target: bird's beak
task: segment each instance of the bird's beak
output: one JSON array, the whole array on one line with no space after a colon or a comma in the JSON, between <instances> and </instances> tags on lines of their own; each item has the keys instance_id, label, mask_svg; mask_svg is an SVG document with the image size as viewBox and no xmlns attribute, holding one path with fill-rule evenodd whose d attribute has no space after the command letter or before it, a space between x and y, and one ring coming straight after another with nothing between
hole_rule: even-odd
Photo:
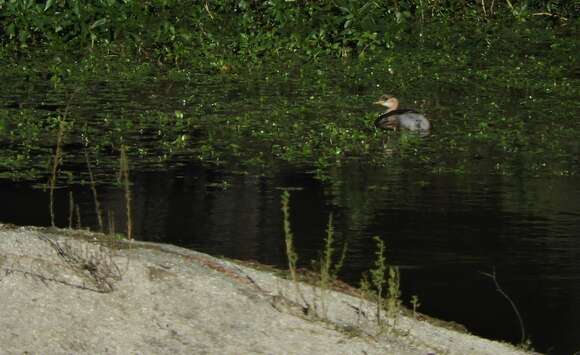
<instances>
[{"instance_id":1,"label":"bird's beak","mask_svg":"<svg viewBox=\"0 0 580 355\"><path fill-rule=\"evenodd\" d=\"M374 104L378 105L385 106L385 101L383 101L379 100L379 101L374 102Z\"/></svg>"}]
</instances>

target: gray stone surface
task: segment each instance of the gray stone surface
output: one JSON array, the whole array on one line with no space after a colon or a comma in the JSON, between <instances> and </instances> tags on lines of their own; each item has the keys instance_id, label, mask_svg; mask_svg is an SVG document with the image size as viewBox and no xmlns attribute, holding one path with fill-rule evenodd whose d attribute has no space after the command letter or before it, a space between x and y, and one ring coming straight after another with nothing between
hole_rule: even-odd
<instances>
[{"instance_id":1,"label":"gray stone surface","mask_svg":"<svg viewBox=\"0 0 580 355\"><path fill-rule=\"evenodd\" d=\"M186 249L161 244L109 241L89 232L0 225L0 354L79 354L404 354L520 354L524 353L511 346L446 329L400 314L394 326L393 319L387 320L388 326L381 329L377 325L372 304L348 295L331 291L325 295L311 286L300 284L298 297L295 284L268 273ZM310 305L310 315L304 315L305 301Z\"/></svg>"}]
</instances>

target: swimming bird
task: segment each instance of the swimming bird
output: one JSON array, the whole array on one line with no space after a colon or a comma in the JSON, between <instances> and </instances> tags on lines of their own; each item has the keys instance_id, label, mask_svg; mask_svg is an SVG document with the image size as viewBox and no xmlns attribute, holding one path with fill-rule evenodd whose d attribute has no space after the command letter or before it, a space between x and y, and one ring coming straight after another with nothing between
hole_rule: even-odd
<instances>
[{"instance_id":1,"label":"swimming bird","mask_svg":"<svg viewBox=\"0 0 580 355\"><path fill-rule=\"evenodd\" d=\"M383 95L374 103L376 104L387 107L387 111L383 113L376 119L374 123L377 128L384 129L393 129L395 130L399 128L414 131L426 132L430 130L431 124L424 115L414 110L408 109L399 109L399 102L397 98L391 95Z\"/></svg>"}]
</instances>

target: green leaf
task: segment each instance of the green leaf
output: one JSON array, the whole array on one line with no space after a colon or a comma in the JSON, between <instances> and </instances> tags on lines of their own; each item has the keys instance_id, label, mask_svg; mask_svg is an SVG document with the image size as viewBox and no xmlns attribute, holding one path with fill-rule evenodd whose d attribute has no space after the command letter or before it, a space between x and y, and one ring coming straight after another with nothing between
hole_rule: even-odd
<instances>
[{"instance_id":1,"label":"green leaf","mask_svg":"<svg viewBox=\"0 0 580 355\"><path fill-rule=\"evenodd\" d=\"M53 5L54 1L55 0L47 0L45 5L44 12L45 12Z\"/></svg>"},{"instance_id":2,"label":"green leaf","mask_svg":"<svg viewBox=\"0 0 580 355\"><path fill-rule=\"evenodd\" d=\"M108 22L108 20L107 18L103 18L96 21L92 24L91 24L90 28L91 30L95 28L103 25Z\"/></svg>"},{"instance_id":3,"label":"green leaf","mask_svg":"<svg viewBox=\"0 0 580 355\"><path fill-rule=\"evenodd\" d=\"M78 18L81 18L80 6L78 1L75 1L73 5L73 11Z\"/></svg>"},{"instance_id":4,"label":"green leaf","mask_svg":"<svg viewBox=\"0 0 580 355\"><path fill-rule=\"evenodd\" d=\"M12 23L7 26L6 30L9 35L9 38L12 39L16 36L16 25L13 23Z\"/></svg>"}]
</instances>

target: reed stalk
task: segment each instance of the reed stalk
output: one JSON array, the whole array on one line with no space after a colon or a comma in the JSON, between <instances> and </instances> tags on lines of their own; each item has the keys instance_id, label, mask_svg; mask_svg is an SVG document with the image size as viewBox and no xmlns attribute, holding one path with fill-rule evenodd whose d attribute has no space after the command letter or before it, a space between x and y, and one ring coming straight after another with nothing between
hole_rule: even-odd
<instances>
[{"instance_id":1,"label":"reed stalk","mask_svg":"<svg viewBox=\"0 0 580 355\"><path fill-rule=\"evenodd\" d=\"M89 175L91 191L92 191L95 209L96 214L100 232L104 232L103 220L100 205L96 188L96 182L92 170L89 157L88 151L86 145L84 148L85 163L86 161L87 168Z\"/></svg>"},{"instance_id":2,"label":"reed stalk","mask_svg":"<svg viewBox=\"0 0 580 355\"><path fill-rule=\"evenodd\" d=\"M328 293L332 285L336 280L339 272L344 262L346 256L347 246L346 242L343 246L340 258L335 264L334 261L334 240L335 242L334 233L333 215L331 213L329 216L326 232L325 245L320 263L320 280L319 278L320 299L321 309L323 318L327 318L327 306L326 302Z\"/></svg>"},{"instance_id":3,"label":"reed stalk","mask_svg":"<svg viewBox=\"0 0 580 355\"><path fill-rule=\"evenodd\" d=\"M132 214L132 207L131 209L132 202L130 186L129 165L126 146L122 144L121 148L120 159L120 179L124 187L126 207L127 223L127 239L132 241L133 237Z\"/></svg>"},{"instance_id":4,"label":"reed stalk","mask_svg":"<svg viewBox=\"0 0 580 355\"><path fill-rule=\"evenodd\" d=\"M62 117L59 121L59 128L57 134L56 147L52 163L51 176L49 180L49 209L51 222L51 226L55 228L54 198L54 191L56 187L56 183L58 171L58 168L62 160L62 144L64 135L65 127L65 123Z\"/></svg>"},{"instance_id":5,"label":"reed stalk","mask_svg":"<svg viewBox=\"0 0 580 355\"><path fill-rule=\"evenodd\" d=\"M56 187L56 182L58 175L58 168L62 161L63 154L62 147L64 136L66 129L67 118L71 105L73 99L80 89L76 89L70 96L63 112L58 116L58 128L55 152L53 158L51 172L51 176L49 180L49 210L51 222L51 226L55 227L54 198L54 191Z\"/></svg>"}]
</instances>

